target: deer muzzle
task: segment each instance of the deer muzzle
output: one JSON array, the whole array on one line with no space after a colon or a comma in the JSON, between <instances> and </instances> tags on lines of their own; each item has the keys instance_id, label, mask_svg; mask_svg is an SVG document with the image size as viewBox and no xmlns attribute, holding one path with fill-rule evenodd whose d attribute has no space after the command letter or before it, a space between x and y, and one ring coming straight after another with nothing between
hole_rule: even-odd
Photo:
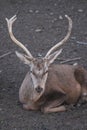
<instances>
[{"instance_id":1,"label":"deer muzzle","mask_svg":"<svg viewBox=\"0 0 87 130\"><path fill-rule=\"evenodd\" d=\"M34 89L38 92L36 93L41 93L43 91L43 87L42 89L40 86L39 86Z\"/></svg>"}]
</instances>

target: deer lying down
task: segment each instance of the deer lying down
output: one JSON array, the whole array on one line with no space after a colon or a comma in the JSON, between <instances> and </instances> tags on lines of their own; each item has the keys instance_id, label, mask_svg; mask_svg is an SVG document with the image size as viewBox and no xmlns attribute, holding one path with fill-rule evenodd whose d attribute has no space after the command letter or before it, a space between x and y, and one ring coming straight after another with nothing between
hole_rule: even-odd
<instances>
[{"instance_id":1,"label":"deer lying down","mask_svg":"<svg viewBox=\"0 0 87 130\"><path fill-rule=\"evenodd\" d=\"M12 32L12 25L17 18L15 14L11 19L6 19L10 36L13 41L24 50L26 54L22 54L18 52L16 52L16 54L25 64L29 65L30 69L25 78L19 90L19 99L22 104L23 104L23 108L27 109L28 110L40 110L45 113L56 112L65 111L67 108L65 104L69 105L73 105L77 103L80 99L87 100L87 72L84 68L77 66L68 65L64 65L52 64L54 61L62 51L62 49L58 50L56 49L65 43L68 39L71 33L72 27L72 22L71 18L66 15L64 16L68 19L69 23L68 32L64 39L52 47L47 53L45 57L41 58L34 58L28 49L20 42L15 38Z\"/></svg>"}]
</instances>

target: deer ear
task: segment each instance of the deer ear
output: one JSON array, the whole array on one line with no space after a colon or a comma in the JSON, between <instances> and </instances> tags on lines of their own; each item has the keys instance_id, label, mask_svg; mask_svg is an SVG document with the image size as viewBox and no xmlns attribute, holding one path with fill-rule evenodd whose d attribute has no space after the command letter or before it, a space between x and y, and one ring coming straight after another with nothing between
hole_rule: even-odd
<instances>
[{"instance_id":1,"label":"deer ear","mask_svg":"<svg viewBox=\"0 0 87 130\"><path fill-rule=\"evenodd\" d=\"M15 52L18 58L23 62L25 62L23 63L29 65L31 63L32 59L27 56L16 51L17 52Z\"/></svg>"},{"instance_id":2,"label":"deer ear","mask_svg":"<svg viewBox=\"0 0 87 130\"><path fill-rule=\"evenodd\" d=\"M52 64L57 57L61 54L62 50L61 48L60 50L53 53L47 57L48 65Z\"/></svg>"}]
</instances>

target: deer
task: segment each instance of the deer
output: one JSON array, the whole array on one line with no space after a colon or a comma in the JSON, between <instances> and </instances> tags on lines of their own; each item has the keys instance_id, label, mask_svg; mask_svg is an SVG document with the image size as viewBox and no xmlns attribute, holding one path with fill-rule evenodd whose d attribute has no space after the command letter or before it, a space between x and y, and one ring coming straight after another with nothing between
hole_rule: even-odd
<instances>
[{"instance_id":1,"label":"deer","mask_svg":"<svg viewBox=\"0 0 87 130\"><path fill-rule=\"evenodd\" d=\"M59 42L52 47L51 48L44 57L39 57L35 58L30 52L20 41L16 39L12 31L12 26L15 21L17 18L17 17L15 14L11 19L6 18L8 30L10 37L14 43L18 45L21 49L22 48L25 53L20 53L17 51L15 52L18 58L25 64L29 66L29 69L19 89L19 100L25 110L40 111L44 113L63 112L67 110L68 110L68 106L74 105L78 103L80 99L83 100L87 101L87 70L82 67L78 65L74 66L74 65L63 64L53 63L55 60L61 53L63 49L57 49L60 47L64 44L65 44L68 39L69 39L72 29L72 19L67 15L65 15L66 19L67 19L69 24L68 27L68 31L65 37Z\"/></svg>"}]
</instances>

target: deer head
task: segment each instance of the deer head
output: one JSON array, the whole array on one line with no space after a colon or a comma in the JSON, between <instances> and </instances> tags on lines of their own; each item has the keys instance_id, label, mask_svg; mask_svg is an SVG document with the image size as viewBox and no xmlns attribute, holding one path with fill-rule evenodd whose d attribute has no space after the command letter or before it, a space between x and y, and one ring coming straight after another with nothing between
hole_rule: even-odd
<instances>
[{"instance_id":1,"label":"deer head","mask_svg":"<svg viewBox=\"0 0 87 130\"><path fill-rule=\"evenodd\" d=\"M12 32L12 26L14 22L17 18L15 14L12 18L8 19L6 18L8 28L9 34L11 38L14 42L15 43L24 50L26 54L22 54L16 51L16 55L18 56L20 60L24 62L25 64L29 65L30 69L30 75L31 77L34 90L39 94L43 93L45 89L45 84L47 79L48 73L48 69L50 65L51 64L53 63L55 59L59 56L62 51L62 49L58 50L56 49L65 43L68 39L71 33L72 27L72 21L70 17L66 15L64 16L68 19L69 23L68 32L64 39L62 40L51 48L47 53L45 57L41 58L34 58L28 49L20 42L15 38ZM56 50L58 51L55 51Z\"/></svg>"}]
</instances>

